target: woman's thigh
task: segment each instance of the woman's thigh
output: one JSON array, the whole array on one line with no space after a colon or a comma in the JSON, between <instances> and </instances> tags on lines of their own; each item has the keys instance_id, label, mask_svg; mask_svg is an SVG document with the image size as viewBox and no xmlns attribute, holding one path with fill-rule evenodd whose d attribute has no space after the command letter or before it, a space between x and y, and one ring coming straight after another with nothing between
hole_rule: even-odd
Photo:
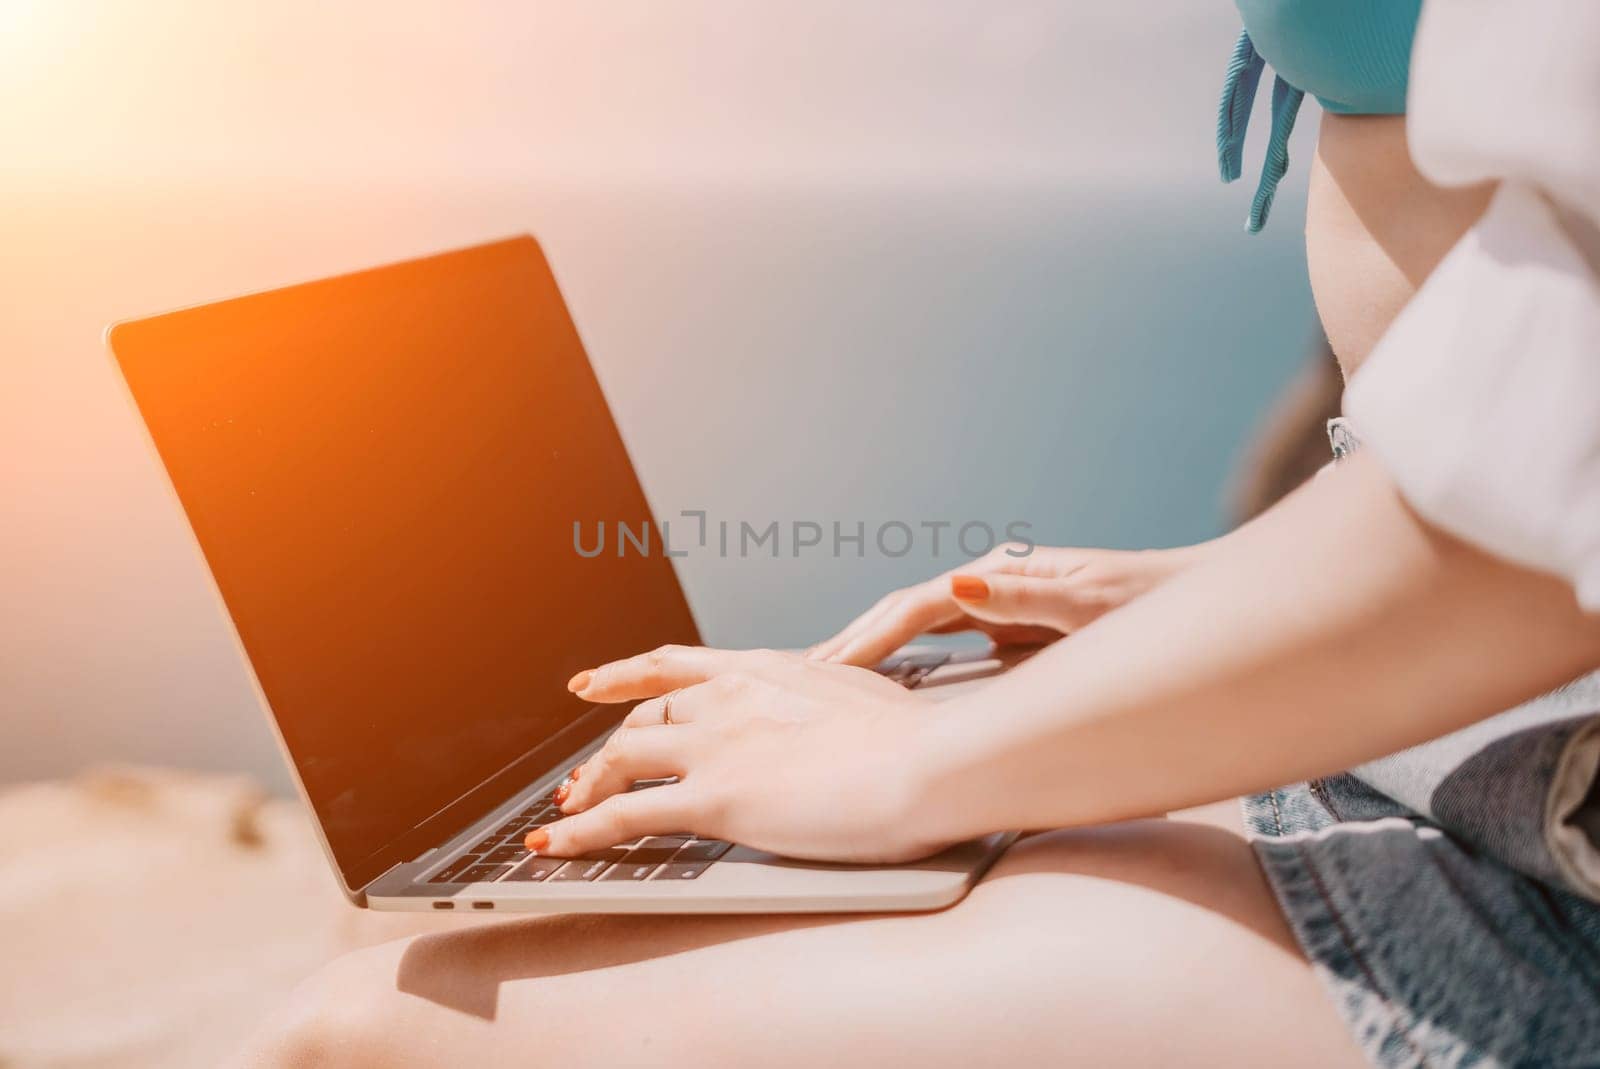
<instances>
[{"instance_id":1,"label":"woman's thigh","mask_svg":"<svg viewBox=\"0 0 1600 1069\"><path fill-rule=\"evenodd\" d=\"M263 1034L258 1064L685 1065L915 1064L932 1068L1012 1061L1066 1065L1273 1064L1353 1066L1364 1064L1292 938L1247 844L1235 833L1181 817L1051 833L1018 843L961 904L939 913L869 917L541 918L422 936L351 955L302 988L295 1006Z\"/></svg>"}]
</instances>

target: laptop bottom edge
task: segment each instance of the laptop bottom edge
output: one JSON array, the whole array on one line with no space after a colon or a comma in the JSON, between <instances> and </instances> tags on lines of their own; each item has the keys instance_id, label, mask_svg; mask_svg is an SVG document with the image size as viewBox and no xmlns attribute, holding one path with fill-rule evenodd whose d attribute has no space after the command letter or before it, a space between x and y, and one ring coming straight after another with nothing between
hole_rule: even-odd
<instances>
[{"instance_id":1,"label":"laptop bottom edge","mask_svg":"<svg viewBox=\"0 0 1600 1069\"><path fill-rule=\"evenodd\" d=\"M556 884L498 882L445 888L414 882L401 873L386 874L366 890L367 907L378 911L444 911L542 913L648 913L661 914L903 912L938 910L959 901L1017 837L1016 833L999 833L957 845L922 861L889 866L813 864L737 847L693 882L674 883L651 879L635 882Z\"/></svg>"}]
</instances>

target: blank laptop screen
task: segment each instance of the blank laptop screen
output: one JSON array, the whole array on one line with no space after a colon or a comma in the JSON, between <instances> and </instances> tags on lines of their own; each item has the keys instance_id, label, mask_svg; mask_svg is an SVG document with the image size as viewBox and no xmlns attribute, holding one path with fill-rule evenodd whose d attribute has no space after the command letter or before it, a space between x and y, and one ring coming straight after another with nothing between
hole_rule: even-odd
<instances>
[{"instance_id":1,"label":"blank laptop screen","mask_svg":"<svg viewBox=\"0 0 1600 1069\"><path fill-rule=\"evenodd\" d=\"M521 238L119 325L111 345L179 497L347 885L353 889L416 852L404 837L586 713L563 685L576 670L668 642L697 642L695 627L672 568L659 544L617 555L616 521L639 531L649 509L572 321L537 243ZM574 522L591 550L600 520L606 523L606 552L588 559L574 548Z\"/></svg>"}]
</instances>

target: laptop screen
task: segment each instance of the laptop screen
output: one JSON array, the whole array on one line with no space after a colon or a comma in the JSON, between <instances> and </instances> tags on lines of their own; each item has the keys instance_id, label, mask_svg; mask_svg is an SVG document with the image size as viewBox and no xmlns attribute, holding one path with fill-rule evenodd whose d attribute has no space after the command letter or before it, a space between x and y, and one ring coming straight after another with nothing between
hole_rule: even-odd
<instances>
[{"instance_id":1,"label":"laptop screen","mask_svg":"<svg viewBox=\"0 0 1600 1069\"><path fill-rule=\"evenodd\" d=\"M659 541L618 554L617 522L638 533L649 516L647 502L551 272L534 240L521 238L118 325L110 343L198 540L333 855L351 890L433 843L417 838L424 821L439 835L456 830L527 783L504 774L543 743L557 761L614 723L566 693L565 681L579 669L668 642L698 642L689 608ZM589 552L604 521L605 552L587 557L577 551L575 523Z\"/></svg>"}]
</instances>

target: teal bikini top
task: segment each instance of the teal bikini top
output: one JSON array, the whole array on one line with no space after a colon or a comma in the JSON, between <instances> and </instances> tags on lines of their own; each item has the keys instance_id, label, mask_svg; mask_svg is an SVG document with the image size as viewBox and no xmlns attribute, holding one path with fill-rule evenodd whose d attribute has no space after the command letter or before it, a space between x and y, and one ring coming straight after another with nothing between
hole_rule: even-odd
<instances>
[{"instance_id":1,"label":"teal bikini top","mask_svg":"<svg viewBox=\"0 0 1600 1069\"><path fill-rule=\"evenodd\" d=\"M1275 72L1271 107L1272 123L1265 161L1247 223L1248 232L1259 232L1266 221L1278 184L1288 167L1287 145L1305 92L1313 93L1325 111L1341 114L1404 114L1411 47L1422 0L1236 0L1244 26L1229 63L1219 111L1217 143L1222 180L1229 183L1240 177L1246 128L1265 62L1270 62Z\"/></svg>"}]
</instances>

